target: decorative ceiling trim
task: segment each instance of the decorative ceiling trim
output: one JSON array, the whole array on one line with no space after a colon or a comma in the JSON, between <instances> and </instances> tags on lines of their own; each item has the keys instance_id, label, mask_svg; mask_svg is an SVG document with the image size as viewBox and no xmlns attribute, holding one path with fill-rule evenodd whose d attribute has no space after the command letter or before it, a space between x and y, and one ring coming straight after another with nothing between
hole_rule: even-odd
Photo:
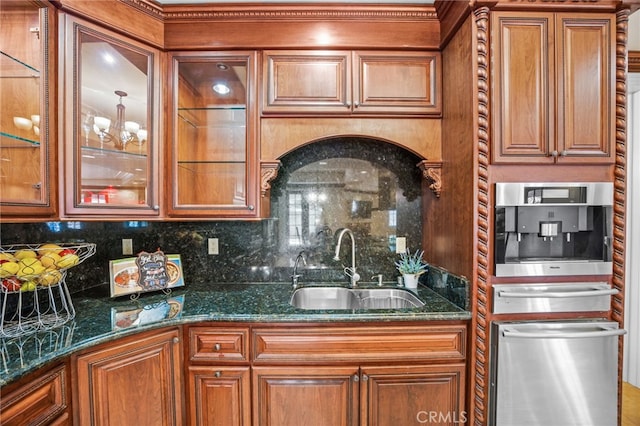
<instances>
[{"instance_id":1,"label":"decorative ceiling trim","mask_svg":"<svg viewBox=\"0 0 640 426\"><path fill-rule=\"evenodd\" d=\"M338 9L338 5L325 4L321 5L297 4L273 4L269 5L243 4L225 4L221 5L201 4L179 5L171 4L159 5L151 0L118 0L128 5L157 18L167 21L202 20L232 20L243 21L266 20L296 20L355 20L430 21L439 19L433 5L408 5L351 5L347 8L342 10Z\"/></svg>"}]
</instances>

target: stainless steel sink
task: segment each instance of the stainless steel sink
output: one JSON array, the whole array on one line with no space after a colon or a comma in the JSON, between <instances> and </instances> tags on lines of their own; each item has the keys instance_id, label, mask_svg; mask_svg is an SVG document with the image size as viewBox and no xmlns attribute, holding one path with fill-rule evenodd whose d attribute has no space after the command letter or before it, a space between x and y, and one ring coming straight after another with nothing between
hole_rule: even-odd
<instances>
[{"instance_id":1,"label":"stainless steel sink","mask_svg":"<svg viewBox=\"0 0 640 426\"><path fill-rule=\"evenodd\" d=\"M402 289L386 288L354 288L319 286L317 287L305 287L296 289L293 294L290 303L293 307L309 310L347 310L370 309L403 309L423 307L425 303L410 291Z\"/></svg>"}]
</instances>

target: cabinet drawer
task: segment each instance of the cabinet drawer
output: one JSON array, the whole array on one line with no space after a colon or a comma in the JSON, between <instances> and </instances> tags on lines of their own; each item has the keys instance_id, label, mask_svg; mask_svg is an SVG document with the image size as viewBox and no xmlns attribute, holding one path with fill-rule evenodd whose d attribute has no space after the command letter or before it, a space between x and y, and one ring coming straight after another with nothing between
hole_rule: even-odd
<instances>
[{"instance_id":1,"label":"cabinet drawer","mask_svg":"<svg viewBox=\"0 0 640 426\"><path fill-rule=\"evenodd\" d=\"M248 361L248 341L249 331L245 328L234 328L194 327L189 329L189 361Z\"/></svg>"},{"instance_id":2,"label":"cabinet drawer","mask_svg":"<svg viewBox=\"0 0 640 426\"><path fill-rule=\"evenodd\" d=\"M466 325L441 325L439 326L394 326L376 327L358 326L336 327L282 328L256 328L252 330L253 359L257 362L313 362L318 361L355 362L389 360L435 359L452 360L464 360L466 350Z\"/></svg>"},{"instance_id":3,"label":"cabinet drawer","mask_svg":"<svg viewBox=\"0 0 640 426\"><path fill-rule=\"evenodd\" d=\"M4 396L0 403L0 422L3 426L20 425L34 425L47 424L66 410L68 404L66 390L66 366L61 366Z\"/></svg>"}]
</instances>

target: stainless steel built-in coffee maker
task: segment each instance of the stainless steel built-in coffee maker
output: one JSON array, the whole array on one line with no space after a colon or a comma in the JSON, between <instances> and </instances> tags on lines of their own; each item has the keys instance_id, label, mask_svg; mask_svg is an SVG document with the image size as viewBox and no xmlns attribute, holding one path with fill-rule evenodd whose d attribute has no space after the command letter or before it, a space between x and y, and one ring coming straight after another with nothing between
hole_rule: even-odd
<instances>
[{"instance_id":1,"label":"stainless steel built-in coffee maker","mask_svg":"<svg viewBox=\"0 0 640 426\"><path fill-rule=\"evenodd\" d=\"M608 182L591 183L496 183L495 230L495 275L508 277L527 276L603 275L612 273L612 220L613 184Z\"/></svg>"}]
</instances>

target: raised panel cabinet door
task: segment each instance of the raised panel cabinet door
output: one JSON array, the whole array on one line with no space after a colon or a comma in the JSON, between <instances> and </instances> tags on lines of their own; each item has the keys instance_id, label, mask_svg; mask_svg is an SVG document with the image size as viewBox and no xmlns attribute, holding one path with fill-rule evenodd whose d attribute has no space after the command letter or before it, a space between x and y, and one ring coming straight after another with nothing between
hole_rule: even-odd
<instances>
[{"instance_id":1,"label":"raised panel cabinet door","mask_svg":"<svg viewBox=\"0 0 640 426\"><path fill-rule=\"evenodd\" d=\"M615 17L611 14L558 14L556 18L556 38L558 106L558 125L557 133L559 157L560 162L601 163L614 163L615 130Z\"/></svg>"},{"instance_id":2,"label":"raised panel cabinet door","mask_svg":"<svg viewBox=\"0 0 640 426\"><path fill-rule=\"evenodd\" d=\"M8 393L2 389L2 398L0 402L0 425L7 426L40 425L51 424L68 418L68 412L69 398L67 394L67 368L63 365L51 370L15 390Z\"/></svg>"},{"instance_id":3,"label":"raised panel cabinet door","mask_svg":"<svg viewBox=\"0 0 640 426\"><path fill-rule=\"evenodd\" d=\"M96 350L77 357L76 364L77 389L74 390L75 423L81 425L156 426L179 425L183 424L181 369L181 348L179 331L175 329L138 335L107 344Z\"/></svg>"},{"instance_id":4,"label":"raised panel cabinet door","mask_svg":"<svg viewBox=\"0 0 640 426\"><path fill-rule=\"evenodd\" d=\"M247 426L251 425L250 367L206 366L189 366L188 370L189 424L195 426Z\"/></svg>"},{"instance_id":5,"label":"raised panel cabinet door","mask_svg":"<svg viewBox=\"0 0 640 426\"><path fill-rule=\"evenodd\" d=\"M441 110L441 61L439 52L372 52L356 51L354 55L353 89L354 93L353 113L415 114L439 114Z\"/></svg>"},{"instance_id":6,"label":"raised panel cabinet door","mask_svg":"<svg viewBox=\"0 0 640 426\"><path fill-rule=\"evenodd\" d=\"M527 13L497 12L492 15L491 27L492 53L492 74L493 132L492 159L493 163L518 162L528 163L533 162L553 163L554 158L551 154L554 149L554 117L555 91L553 43L554 29L554 17L552 13Z\"/></svg>"},{"instance_id":7,"label":"raised panel cabinet door","mask_svg":"<svg viewBox=\"0 0 640 426\"><path fill-rule=\"evenodd\" d=\"M351 53L347 51L264 51L263 56L263 113L298 113L302 112L327 113L342 113L351 111Z\"/></svg>"},{"instance_id":8,"label":"raised panel cabinet door","mask_svg":"<svg viewBox=\"0 0 640 426\"><path fill-rule=\"evenodd\" d=\"M466 424L468 417L465 411L465 363L457 364L391 366L387 367L363 367L361 374L361 394L360 398L361 426L377 426L425 424L454 425Z\"/></svg>"},{"instance_id":9,"label":"raised panel cabinet door","mask_svg":"<svg viewBox=\"0 0 640 426\"><path fill-rule=\"evenodd\" d=\"M333 366L295 367L254 367L252 375L253 418L255 426L356 426L358 422L358 404L359 382L358 368L349 366Z\"/></svg>"}]
</instances>

